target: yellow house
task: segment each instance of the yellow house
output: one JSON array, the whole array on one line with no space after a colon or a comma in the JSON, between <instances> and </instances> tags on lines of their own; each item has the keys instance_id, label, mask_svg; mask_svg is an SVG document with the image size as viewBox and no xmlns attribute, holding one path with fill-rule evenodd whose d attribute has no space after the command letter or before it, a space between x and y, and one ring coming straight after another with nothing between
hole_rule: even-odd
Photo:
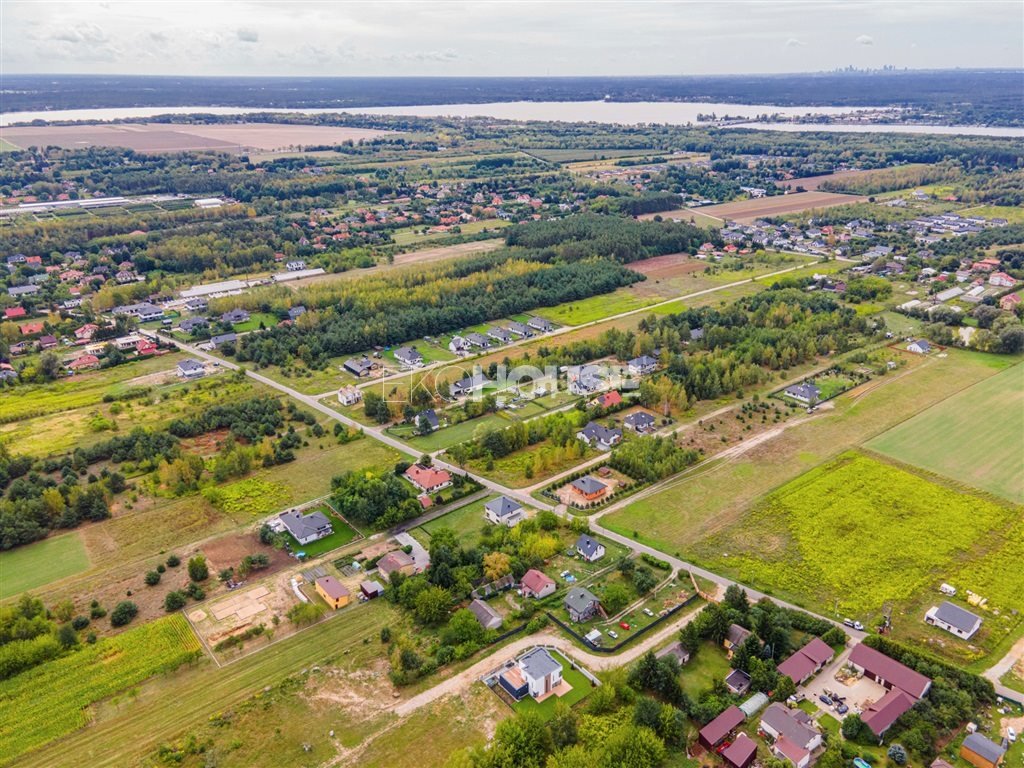
<instances>
[{"instance_id":1,"label":"yellow house","mask_svg":"<svg viewBox=\"0 0 1024 768\"><path fill-rule=\"evenodd\" d=\"M336 610L345 606L351 601L351 594L349 590L341 584L332 576L325 576L315 580L315 588L317 592L332 608Z\"/></svg>"}]
</instances>

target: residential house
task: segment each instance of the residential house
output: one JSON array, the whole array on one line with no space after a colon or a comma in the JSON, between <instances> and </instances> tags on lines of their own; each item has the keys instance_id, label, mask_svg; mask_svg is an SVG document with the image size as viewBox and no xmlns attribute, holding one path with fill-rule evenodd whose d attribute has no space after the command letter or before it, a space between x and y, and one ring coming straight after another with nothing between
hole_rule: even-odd
<instances>
[{"instance_id":1,"label":"residential house","mask_svg":"<svg viewBox=\"0 0 1024 768\"><path fill-rule=\"evenodd\" d=\"M433 493L451 485L451 476L447 471L431 467L425 467L418 464L413 464L404 472L404 477L420 490L425 493Z\"/></svg>"},{"instance_id":2,"label":"residential house","mask_svg":"<svg viewBox=\"0 0 1024 768\"><path fill-rule=\"evenodd\" d=\"M847 662L858 672L889 689L898 688L916 699L924 697L931 687L931 680L925 676L861 642L853 648Z\"/></svg>"},{"instance_id":3,"label":"residential house","mask_svg":"<svg viewBox=\"0 0 1024 768\"><path fill-rule=\"evenodd\" d=\"M783 704L778 702L770 704L761 716L760 730L775 740L785 738L805 751L812 752L822 745L823 736L814 728L812 718L801 709L790 709Z\"/></svg>"},{"instance_id":4,"label":"residential house","mask_svg":"<svg viewBox=\"0 0 1024 768\"><path fill-rule=\"evenodd\" d=\"M203 363L193 358L187 358L177 363L177 374L187 379L192 379L202 377L205 373L205 367Z\"/></svg>"},{"instance_id":5,"label":"residential house","mask_svg":"<svg viewBox=\"0 0 1024 768\"><path fill-rule=\"evenodd\" d=\"M472 376L464 378L450 385L450 392L453 397L462 397L483 389L488 384L492 382L481 373L474 373Z\"/></svg>"},{"instance_id":6,"label":"residential house","mask_svg":"<svg viewBox=\"0 0 1024 768\"><path fill-rule=\"evenodd\" d=\"M316 592L335 610L348 605L351 599L351 594L349 590L332 576L327 575L319 578L314 582Z\"/></svg>"},{"instance_id":7,"label":"residential house","mask_svg":"<svg viewBox=\"0 0 1024 768\"><path fill-rule=\"evenodd\" d=\"M639 434L645 434L655 431L657 427L657 419L652 415L644 411L638 411L627 416L624 420L624 427L630 429Z\"/></svg>"},{"instance_id":8,"label":"residential house","mask_svg":"<svg viewBox=\"0 0 1024 768\"><path fill-rule=\"evenodd\" d=\"M622 433L621 429L604 427L596 422L591 421L581 430L576 435L577 439L581 440L591 447L606 451L610 449L622 440Z\"/></svg>"},{"instance_id":9,"label":"residential house","mask_svg":"<svg viewBox=\"0 0 1024 768\"><path fill-rule=\"evenodd\" d=\"M668 656L674 656L680 665L685 665L690 659L690 652L684 648L678 641L656 652L655 655L658 659Z\"/></svg>"},{"instance_id":10,"label":"residential house","mask_svg":"<svg viewBox=\"0 0 1024 768\"><path fill-rule=\"evenodd\" d=\"M224 344L234 344L237 340L237 333L229 333L216 335L211 338L208 343L210 347L215 349Z\"/></svg>"},{"instance_id":11,"label":"residential house","mask_svg":"<svg viewBox=\"0 0 1024 768\"><path fill-rule=\"evenodd\" d=\"M925 622L944 630L962 639L967 640L974 636L981 627L982 619L976 615L948 601L944 601L940 605L931 607L925 615Z\"/></svg>"},{"instance_id":12,"label":"residential house","mask_svg":"<svg viewBox=\"0 0 1024 768\"><path fill-rule=\"evenodd\" d=\"M744 733L741 732L731 744L720 753L727 766L734 768L747 768L755 761L757 750L757 743Z\"/></svg>"},{"instance_id":13,"label":"residential house","mask_svg":"<svg viewBox=\"0 0 1024 768\"><path fill-rule=\"evenodd\" d=\"M774 756L779 759L788 761L795 768L806 768L810 765L811 753L807 750L802 748L784 736L776 740L771 747L771 751Z\"/></svg>"},{"instance_id":14,"label":"residential house","mask_svg":"<svg viewBox=\"0 0 1024 768\"><path fill-rule=\"evenodd\" d=\"M385 555L378 560L377 566L379 574L390 581L392 574L397 572L407 576L412 575L415 569L415 563L413 558L408 554L401 550L395 550Z\"/></svg>"},{"instance_id":15,"label":"residential house","mask_svg":"<svg viewBox=\"0 0 1024 768\"><path fill-rule=\"evenodd\" d=\"M92 323L88 323L74 330L74 334L77 341L82 342L91 341L99 329L97 325Z\"/></svg>"},{"instance_id":16,"label":"residential house","mask_svg":"<svg viewBox=\"0 0 1024 768\"><path fill-rule=\"evenodd\" d=\"M40 291L40 287L37 285L26 285L22 286L12 286L7 289L8 294L13 297L17 297L34 294Z\"/></svg>"},{"instance_id":17,"label":"residential house","mask_svg":"<svg viewBox=\"0 0 1024 768\"><path fill-rule=\"evenodd\" d=\"M489 522L506 526L510 528L525 519L525 510L519 502L518 502L503 495L484 504L485 517Z\"/></svg>"},{"instance_id":18,"label":"residential house","mask_svg":"<svg viewBox=\"0 0 1024 768\"><path fill-rule=\"evenodd\" d=\"M529 338L533 336L533 331L529 326L523 323L515 321L510 321L507 326L507 330L523 338Z\"/></svg>"},{"instance_id":19,"label":"residential house","mask_svg":"<svg viewBox=\"0 0 1024 768\"><path fill-rule=\"evenodd\" d=\"M351 385L340 388L337 395L339 403L345 406L350 406L354 405L362 400L362 394L360 389Z\"/></svg>"},{"instance_id":20,"label":"residential house","mask_svg":"<svg viewBox=\"0 0 1024 768\"><path fill-rule=\"evenodd\" d=\"M1004 272L994 272L989 276L988 283L991 285L999 287L1014 287L1017 281L1013 278Z\"/></svg>"},{"instance_id":21,"label":"residential house","mask_svg":"<svg viewBox=\"0 0 1024 768\"><path fill-rule=\"evenodd\" d=\"M76 371L95 369L100 366L100 361L97 356L90 354L83 354L71 361L68 366L72 371Z\"/></svg>"},{"instance_id":22,"label":"residential house","mask_svg":"<svg viewBox=\"0 0 1024 768\"><path fill-rule=\"evenodd\" d=\"M440 419L434 409L425 409L417 414L415 418L415 424L417 431L423 434L429 433L435 431L440 428Z\"/></svg>"},{"instance_id":23,"label":"residential house","mask_svg":"<svg viewBox=\"0 0 1024 768\"><path fill-rule=\"evenodd\" d=\"M931 346L929 342L923 339L919 339L910 343L907 347L908 351L918 354L928 354L931 350Z\"/></svg>"},{"instance_id":24,"label":"residential house","mask_svg":"<svg viewBox=\"0 0 1024 768\"><path fill-rule=\"evenodd\" d=\"M301 271L306 269L306 262L303 260L291 260L286 263L286 267L287 271Z\"/></svg>"},{"instance_id":25,"label":"residential house","mask_svg":"<svg viewBox=\"0 0 1024 768\"><path fill-rule=\"evenodd\" d=\"M468 607L480 625L486 630L497 630L502 626L503 622L502 616L484 601L477 599L471 601Z\"/></svg>"},{"instance_id":26,"label":"residential house","mask_svg":"<svg viewBox=\"0 0 1024 768\"><path fill-rule=\"evenodd\" d=\"M589 405L607 409L619 405L623 402L621 395L616 389L602 394L590 401Z\"/></svg>"},{"instance_id":27,"label":"residential house","mask_svg":"<svg viewBox=\"0 0 1024 768\"><path fill-rule=\"evenodd\" d=\"M179 329L184 332L190 334L199 329L204 329L209 326L207 319L203 317L192 317L182 320L179 324Z\"/></svg>"},{"instance_id":28,"label":"residential house","mask_svg":"<svg viewBox=\"0 0 1024 768\"><path fill-rule=\"evenodd\" d=\"M725 685L730 692L736 695L743 695L749 690L751 683L751 676L739 668L731 671L725 678Z\"/></svg>"},{"instance_id":29,"label":"residential house","mask_svg":"<svg viewBox=\"0 0 1024 768\"><path fill-rule=\"evenodd\" d=\"M657 364L657 360L649 355L643 355L628 361L628 370L631 375L636 376L649 374L655 371Z\"/></svg>"},{"instance_id":30,"label":"residential house","mask_svg":"<svg viewBox=\"0 0 1024 768\"><path fill-rule=\"evenodd\" d=\"M541 333L549 333L554 330L554 325L546 319L538 317L530 317L526 324L531 328Z\"/></svg>"},{"instance_id":31,"label":"residential house","mask_svg":"<svg viewBox=\"0 0 1024 768\"><path fill-rule=\"evenodd\" d=\"M4 310L4 320L10 320L27 317L27 313L24 307L20 306L13 307L10 307Z\"/></svg>"},{"instance_id":32,"label":"residential house","mask_svg":"<svg viewBox=\"0 0 1024 768\"><path fill-rule=\"evenodd\" d=\"M565 597L563 603L572 621L577 623L585 621L602 612L599 598L584 587L572 587Z\"/></svg>"},{"instance_id":33,"label":"residential house","mask_svg":"<svg viewBox=\"0 0 1024 768\"><path fill-rule=\"evenodd\" d=\"M505 670L499 677L499 683L517 702L528 695L536 699L544 698L562 684L562 666L545 648L535 648L517 659L515 665Z\"/></svg>"},{"instance_id":34,"label":"residential house","mask_svg":"<svg viewBox=\"0 0 1024 768\"><path fill-rule=\"evenodd\" d=\"M317 511L304 515L295 510L290 510L279 515L279 519L289 533L301 546L323 538L332 534L333 530L331 523L323 512Z\"/></svg>"},{"instance_id":35,"label":"residential house","mask_svg":"<svg viewBox=\"0 0 1024 768\"><path fill-rule=\"evenodd\" d=\"M602 376L602 367L595 365L569 367L568 374L569 389L572 394L579 395L586 395L591 394L605 387L605 382Z\"/></svg>"},{"instance_id":36,"label":"residential house","mask_svg":"<svg viewBox=\"0 0 1024 768\"><path fill-rule=\"evenodd\" d=\"M453 354L462 355L468 354L470 350L470 344L466 339L457 335L452 337L448 347Z\"/></svg>"},{"instance_id":37,"label":"residential house","mask_svg":"<svg viewBox=\"0 0 1024 768\"><path fill-rule=\"evenodd\" d=\"M369 376L377 364L367 356L359 358L351 358L345 361L343 365L343 369L355 376L360 378Z\"/></svg>"},{"instance_id":38,"label":"residential house","mask_svg":"<svg viewBox=\"0 0 1024 768\"><path fill-rule=\"evenodd\" d=\"M19 327L20 334L23 336L27 336L40 334L44 331L45 327L43 322L31 322L23 324Z\"/></svg>"},{"instance_id":39,"label":"residential house","mask_svg":"<svg viewBox=\"0 0 1024 768\"><path fill-rule=\"evenodd\" d=\"M574 546L576 553L585 560L589 562L594 562L602 558L606 553L605 547L599 542L587 534L581 534L577 540Z\"/></svg>"},{"instance_id":40,"label":"residential house","mask_svg":"<svg viewBox=\"0 0 1024 768\"><path fill-rule=\"evenodd\" d=\"M571 486L573 491L587 501L593 501L603 496L607 493L608 487L603 483L588 475L572 481Z\"/></svg>"},{"instance_id":41,"label":"residential house","mask_svg":"<svg viewBox=\"0 0 1024 768\"><path fill-rule=\"evenodd\" d=\"M135 347L136 351L139 356L147 356L155 354L158 352L158 345L152 339L144 338L138 341Z\"/></svg>"},{"instance_id":42,"label":"residential house","mask_svg":"<svg viewBox=\"0 0 1024 768\"><path fill-rule=\"evenodd\" d=\"M777 667L779 674L789 676L796 685L800 685L817 673L834 657L835 652L829 645L819 638L815 637L800 649L795 652Z\"/></svg>"},{"instance_id":43,"label":"residential house","mask_svg":"<svg viewBox=\"0 0 1024 768\"><path fill-rule=\"evenodd\" d=\"M249 312L243 309L237 308L224 313L220 316L220 320L224 323L233 325L247 322L250 318Z\"/></svg>"},{"instance_id":44,"label":"residential house","mask_svg":"<svg viewBox=\"0 0 1024 768\"><path fill-rule=\"evenodd\" d=\"M297 305L292 307L288 309L288 319L292 321L297 320L300 316L304 315L307 311L305 307L301 305Z\"/></svg>"},{"instance_id":45,"label":"residential house","mask_svg":"<svg viewBox=\"0 0 1024 768\"><path fill-rule=\"evenodd\" d=\"M1007 311L1014 311L1021 302L1021 296L1015 293L1011 293L1001 297L999 302L1000 308Z\"/></svg>"},{"instance_id":46,"label":"residential house","mask_svg":"<svg viewBox=\"0 0 1024 768\"><path fill-rule=\"evenodd\" d=\"M539 599L546 597L556 591L556 583L552 579L542 572L536 569L530 569L523 576L520 583L522 592L525 597L531 597Z\"/></svg>"},{"instance_id":47,"label":"residential house","mask_svg":"<svg viewBox=\"0 0 1024 768\"><path fill-rule=\"evenodd\" d=\"M402 365L409 368L420 367L424 365L424 359L421 353L414 348L407 346L403 346L394 350L393 357Z\"/></svg>"},{"instance_id":48,"label":"residential house","mask_svg":"<svg viewBox=\"0 0 1024 768\"><path fill-rule=\"evenodd\" d=\"M360 583L360 592L367 600L374 599L383 595L384 593L384 587L377 580L365 580Z\"/></svg>"},{"instance_id":49,"label":"residential house","mask_svg":"<svg viewBox=\"0 0 1024 768\"><path fill-rule=\"evenodd\" d=\"M38 340L38 345L41 350L46 350L56 348L59 344L59 343L56 337L52 335L43 335Z\"/></svg>"},{"instance_id":50,"label":"residential house","mask_svg":"<svg viewBox=\"0 0 1024 768\"><path fill-rule=\"evenodd\" d=\"M503 328L497 327L491 327L486 331L486 335L500 344L506 344L510 343L514 340L511 334Z\"/></svg>"},{"instance_id":51,"label":"residential house","mask_svg":"<svg viewBox=\"0 0 1024 768\"><path fill-rule=\"evenodd\" d=\"M1006 751L1003 747L977 732L967 735L963 742L959 753L962 758L977 768L997 768L1003 761Z\"/></svg>"},{"instance_id":52,"label":"residential house","mask_svg":"<svg viewBox=\"0 0 1024 768\"><path fill-rule=\"evenodd\" d=\"M784 391L785 395L801 402L809 404L817 403L820 397L821 392L820 388L811 383L805 382L787 387Z\"/></svg>"},{"instance_id":53,"label":"residential house","mask_svg":"<svg viewBox=\"0 0 1024 768\"><path fill-rule=\"evenodd\" d=\"M745 642L754 633L740 625L734 623L729 626L722 644L728 653L728 657L731 658L735 650Z\"/></svg>"},{"instance_id":54,"label":"residential house","mask_svg":"<svg viewBox=\"0 0 1024 768\"><path fill-rule=\"evenodd\" d=\"M916 702L914 698L898 688L894 688L887 691L883 696L866 707L862 713L862 720L880 740L885 733L896 721L900 717L912 708Z\"/></svg>"},{"instance_id":55,"label":"residential house","mask_svg":"<svg viewBox=\"0 0 1024 768\"><path fill-rule=\"evenodd\" d=\"M737 728L743 723L745 718L743 713L737 706L732 705L702 728L699 733L699 741L707 750L712 751L721 743Z\"/></svg>"},{"instance_id":56,"label":"residential house","mask_svg":"<svg viewBox=\"0 0 1024 768\"><path fill-rule=\"evenodd\" d=\"M491 347L490 342L486 337L479 333L471 332L465 335L465 339L471 347L475 347L485 349Z\"/></svg>"},{"instance_id":57,"label":"residential house","mask_svg":"<svg viewBox=\"0 0 1024 768\"><path fill-rule=\"evenodd\" d=\"M8 363L0 362L0 382L12 381L18 378L18 372Z\"/></svg>"}]
</instances>

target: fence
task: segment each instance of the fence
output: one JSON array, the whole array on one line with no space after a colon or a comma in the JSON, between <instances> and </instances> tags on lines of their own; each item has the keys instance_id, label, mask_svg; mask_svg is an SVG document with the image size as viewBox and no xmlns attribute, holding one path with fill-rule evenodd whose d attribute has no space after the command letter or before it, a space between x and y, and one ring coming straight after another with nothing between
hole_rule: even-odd
<instances>
[{"instance_id":1,"label":"fence","mask_svg":"<svg viewBox=\"0 0 1024 768\"><path fill-rule=\"evenodd\" d=\"M597 652L610 654L616 652L625 646L660 626L669 620L699 597L697 594L692 594L683 602L669 610L668 612L651 623L639 629L615 645L608 647L591 643L582 636L572 627L559 619L549 611L544 611L549 619L563 630L583 644L587 648Z\"/></svg>"}]
</instances>

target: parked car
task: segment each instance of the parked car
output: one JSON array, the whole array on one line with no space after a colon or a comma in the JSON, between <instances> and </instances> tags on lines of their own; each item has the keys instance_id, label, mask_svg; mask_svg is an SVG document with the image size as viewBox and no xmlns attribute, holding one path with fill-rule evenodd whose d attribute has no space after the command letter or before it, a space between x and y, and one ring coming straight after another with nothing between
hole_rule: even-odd
<instances>
[{"instance_id":1,"label":"parked car","mask_svg":"<svg viewBox=\"0 0 1024 768\"><path fill-rule=\"evenodd\" d=\"M643 608L643 613L649 617L653 617L654 615L652 611L648 608Z\"/></svg>"},{"instance_id":2,"label":"parked car","mask_svg":"<svg viewBox=\"0 0 1024 768\"><path fill-rule=\"evenodd\" d=\"M609 629L605 631L610 637L614 639L618 639L618 634L613 630Z\"/></svg>"},{"instance_id":3,"label":"parked car","mask_svg":"<svg viewBox=\"0 0 1024 768\"><path fill-rule=\"evenodd\" d=\"M620 622L619 626L623 629L625 630L629 630L631 625L624 621Z\"/></svg>"},{"instance_id":4,"label":"parked car","mask_svg":"<svg viewBox=\"0 0 1024 768\"><path fill-rule=\"evenodd\" d=\"M832 706L833 702L831 698L825 694L821 694L818 699L827 706Z\"/></svg>"},{"instance_id":5,"label":"parked car","mask_svg":"<svg viewBox=\"0 0 1024 768\"><path fill-rule=\"evenodd\" d=\"M844 618L843 623L845 626L853 628L855 624L853 620L849 618Z\"/></svg>"},{"instance_id":6,"label":"parked car","mask_svg":"<svg viewBox=\"0 0 1024 768\"><path fill-rule=\"evenodd\" d=\"M854 621L854 629L859 631L863 631L864 627L862 623L858 621Z\"/></svg>"},{"instance_id":7,"label":"parked car","mask_svg":"<svg viewBox=\"0 0 1024 768\"><path fill-rule=\"evenodd\" d=\"M841 715L845 715L849 711L849 707L844 703L840 703L836 708L836 712Z\"/></svg>"},{"instance_id":8,"label":"parked car","mask_svg":"<svg viewBox=\"0 0 1024 768\"><path fill-rule=\"evenodd\" d=\"M1007 727L1007 739L1010 743L1014 743L1017 738L1017 734L1013 727Z\"/></svg>"}]
</instances>

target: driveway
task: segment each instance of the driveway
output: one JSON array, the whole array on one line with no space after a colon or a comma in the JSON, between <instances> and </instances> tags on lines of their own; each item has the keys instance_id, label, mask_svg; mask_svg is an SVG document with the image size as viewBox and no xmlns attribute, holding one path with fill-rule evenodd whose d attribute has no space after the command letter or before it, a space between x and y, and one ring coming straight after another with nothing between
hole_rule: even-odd
<instances>
[{"instance_id":1,"label":"driveway","mask_svg":"<svg viewBox=\"0 0 1024 768\"><path fill-rule=\"evenodd\" d=\"M430 559L428 551L408 532L395 534L394 538L402 547L411 546L411 550L410 555L413 559L416 572L424 572L430 564Z\"/></svg>"}]
</instances>

